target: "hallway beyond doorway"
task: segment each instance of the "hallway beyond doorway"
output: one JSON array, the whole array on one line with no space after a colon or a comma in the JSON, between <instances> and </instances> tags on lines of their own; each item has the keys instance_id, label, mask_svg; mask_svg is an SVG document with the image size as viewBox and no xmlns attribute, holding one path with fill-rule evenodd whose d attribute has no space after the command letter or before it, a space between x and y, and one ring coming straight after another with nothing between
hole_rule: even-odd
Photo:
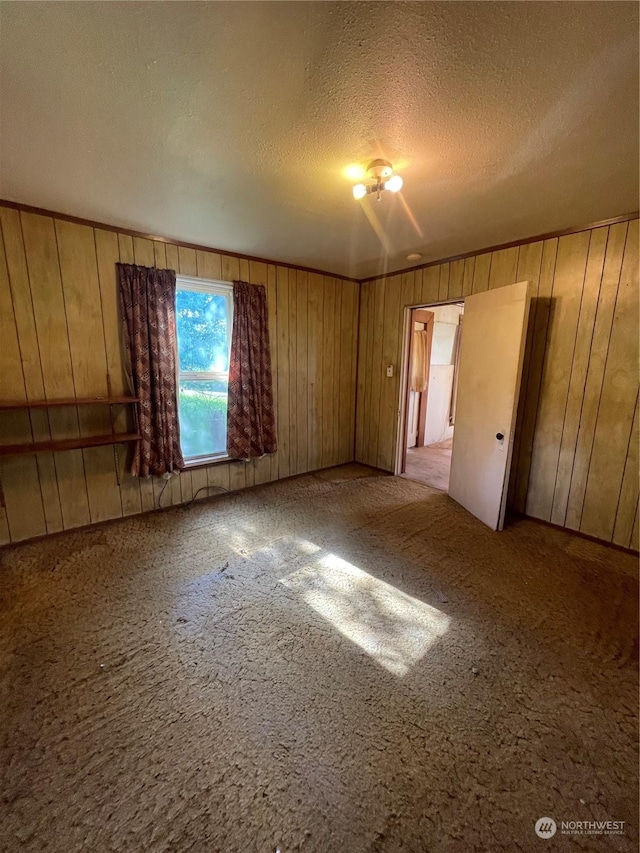
<instances>
[{"instance_id":1,"label":"hallway beyond doorway","mask_svg":"<svg viewBox=\"0 0 640 853\"><path fill-rule=\"evenodd\" d=\"M443 491L448 491L451 460L452 438L441 442L422 447L415 447L407 450L406 463L406 470L401 476L414 481L420 482Z\"/></svg>"}]
</instances>

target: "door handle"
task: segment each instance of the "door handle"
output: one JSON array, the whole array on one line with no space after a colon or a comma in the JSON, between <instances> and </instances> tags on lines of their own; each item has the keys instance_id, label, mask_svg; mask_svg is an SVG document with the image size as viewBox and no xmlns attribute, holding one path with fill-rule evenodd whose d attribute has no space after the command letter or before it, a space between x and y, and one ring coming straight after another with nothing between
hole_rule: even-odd
<instances>
[{"instance_id":1,"label":"door handle","mask_svg":"<svg viewBox=\"0 0 640 853\"><path fill-rule=\"evenodd\" d=\"M503 434L500 432L499 431L496 435L496 439L499 441L503 441L504 439L504 434Z\"/></svg>"}]
</instances>

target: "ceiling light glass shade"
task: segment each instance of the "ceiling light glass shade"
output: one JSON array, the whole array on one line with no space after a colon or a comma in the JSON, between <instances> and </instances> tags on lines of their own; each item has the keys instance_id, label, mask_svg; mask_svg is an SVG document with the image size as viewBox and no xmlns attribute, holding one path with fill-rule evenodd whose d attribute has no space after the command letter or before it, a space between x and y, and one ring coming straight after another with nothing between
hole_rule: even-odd
<instances>
[{"instance_id":1,"label":"ceiling light glass shade","mask_svg":"<svg viewBox=\"0 0 640 853\"><path fill-rule=\"evenodd\" d=\"M384 187L392 192L398 192L402 188L403 184L403 178L399 175L395 175L386 181Z\"/></svg>"},{"instance_id":2,"label":"ceiling light glass shade","mask_svg":"<svg viewBox=\"0 0 640 853\"><path fill-rule=\"evenodd\" d=\"M367 193L367 187L363 184L358 184L353 187L353 195L356 200L360 200L360 199L364 198Z\"/></svg>"}]
</instances>

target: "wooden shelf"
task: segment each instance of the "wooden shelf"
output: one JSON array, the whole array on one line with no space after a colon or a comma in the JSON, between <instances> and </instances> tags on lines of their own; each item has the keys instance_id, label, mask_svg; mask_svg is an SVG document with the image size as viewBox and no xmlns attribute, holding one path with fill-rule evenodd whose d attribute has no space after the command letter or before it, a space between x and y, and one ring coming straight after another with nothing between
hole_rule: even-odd
<instances>
[{"instance_id":1,"label":"wooden shelf","mask_svg":"<svg viewBox=\"0 0 640 853\"><path fill-rule=\"evenodd\" d=\"M0 410L28 409L99 404L103 405L126 404L133 404L139 402L139 398L131 396L123 396L105 397L95 396L97 397L77 398L63 398L44 400L35 400L31 401L23 400L10 400L0 401Z\"/></svg>"},{"instance_id":2,"label":"wooden shelf","mask_svg":"<svg viewBox=\"0 0 640 853\"><path fill-rule=\"evenodd\" d=\"M19 456L54 451L62 451L117 444L131 442L140 440L141 436L136 433L111 433L107 434L46 441L0 446L0 458Z\"/></svg>"}]
</instances>

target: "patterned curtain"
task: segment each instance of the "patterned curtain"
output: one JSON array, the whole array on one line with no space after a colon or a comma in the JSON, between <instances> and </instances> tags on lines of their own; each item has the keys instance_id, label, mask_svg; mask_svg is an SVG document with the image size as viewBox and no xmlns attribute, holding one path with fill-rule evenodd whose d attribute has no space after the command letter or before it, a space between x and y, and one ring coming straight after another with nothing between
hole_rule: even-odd
<instances>
[{"instance_id":1,"label":"patterned curtain","mask_svg":"<svg viewBox=\"0 0 640 853\"><path fill-rule=\"evenodd\" d=\"M236 280L233 285L234 313L230 360L227 427L227 451L230 458L247 460L277 451L268 327L265 286L252 285Z\"/></svg>"},{"instance_id":2,"label":"patterned curtain","mask_svg":"<svg viewBox=\"0 0 640 853\"><path fill-rule=\"evenodd\" d=\"M178 472L184 465L180 447L177 405L175 295L176 287L176 275L174 271L117 263L120 296L128 377L133 392L139 399L139 431L142 437L137 443L132 466L132 474L137 477L160 476Z\"/></svg>"}]
</instances>

